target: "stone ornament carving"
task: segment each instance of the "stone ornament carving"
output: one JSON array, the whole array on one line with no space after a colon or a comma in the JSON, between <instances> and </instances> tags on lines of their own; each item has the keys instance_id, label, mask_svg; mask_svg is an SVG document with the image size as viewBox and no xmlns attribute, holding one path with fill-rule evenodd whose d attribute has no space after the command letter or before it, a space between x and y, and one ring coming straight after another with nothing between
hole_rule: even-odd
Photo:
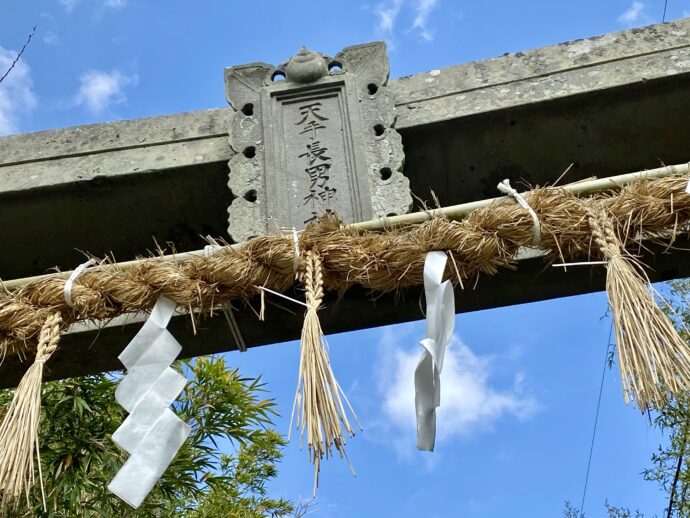
<instances>
[{"instance_id":1,"label":"stone ornament carving","mask_svg":"<svg viewBox=\"0 0 690 518\"><path fill-rule=\"evenodd\" d=\"M402 173L404 158L401 137L394 128L395 116L394 98L386 88L389 66L384 42L375 42L346 48L333 58L304 48L282 65L275 67L264 62L225 68L226 97L233 110L229 126L229 143L235 153L229 162L229 187L235 197L228 209L230 237L238 242L285 227L299 229L327 212L335 212L345 223L405 213L410 210L412 203L408 180Z\"/></svg>"}]
</instances>

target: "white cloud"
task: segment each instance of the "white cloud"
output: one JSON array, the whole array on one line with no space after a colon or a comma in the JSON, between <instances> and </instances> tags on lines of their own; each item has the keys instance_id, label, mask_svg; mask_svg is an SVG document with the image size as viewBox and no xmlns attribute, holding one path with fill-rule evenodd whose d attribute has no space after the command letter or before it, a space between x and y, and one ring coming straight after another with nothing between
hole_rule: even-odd
<instances>
[{"instance_id":1,"label":"white cloud","mask_svg":"<svg viewBox=\"0 0 690 518\"><path fill-rule=\"evenodd\" d=\"M618 22L627 25L632 25L637 23L646 21L648 19L644 13L645 6L643 2L635 0L627 10L621 14L618 18Z\"/></svg>"},{"instance_id":2,"label":"white cloud","mask_svg":"<svg viewBox=\"0 0 690 518\"><path fill-rule=\"evenodd\" d=\"M433 34L429 29L427 25L429 16L431 12L438 4L438 0L417 0L415 7L416 13L412 26L412 30L417 30L420 36L427 41L431 41L433 38Z\"/></svg>"},{"instance_id":3,"label":"white cloud","mask_svg":"<svg viewBox=\"0 0 690 518\"><path fill-rule=\"evenodd\" d=\"M390 37L393 33L396 21L403 3L403 0L393 0L392 2L380 3L374 9L374 13L378 20L376 27L376 31L385 37Z\"/></svg>"},{"instance_id":4,"label":"white cloud","mask_svg":"<svg viewBox=\"0 0 690 518\"><path fill-rule=\"evenodd\" d=\"M433 33L428 25L429 16L438 4L438 0L385 0L374 7L373 12L377 20L375 31L379 36L385 39L392 47L392 41L399 18L403 15L407 14L407 20L412 20L408 27L407 32L411 31L416 33L426 41L431 41L433 38Z\"/></svg>"},{"instance_id":5,"label":"white cloud","mask_svg":"<svg viewBox=\"0 0 690 518\"><path fill-rule=\"evenodd\" d=\"M48 44L49 45L60 45L61 41L61 40L59 36L55 31L49 30L44 34L43 39L44 43Z\"/></svg>"},{"instance_id":6,"label":"white cloud","mask_svg":"<svg viewBox=\"0 0 690 518\"><path fill-rule=\"evenodd\" d=\"M34 109L37 103L33 88L30 68L23 59L19 60L0 85L0 136L18 132L18 125L20 117ZM16 57L18 52L13 50L7 50L0 47L0 78L7 71Z\"/></svg>"},{"instance_id":7,"label":"white cloud","mask_svg":"<svg viewBox=\"0 0 690 518\"><path fill-rule=\"evenodd\" d=\"M60 4L67 12L71 12L76 6L79 0L57 0Z\"/></svg>"},{"instance_id":8,"label":"white cloud","mask_svg":"<svg viewBox=\"0 0 690 518\"><path fill-rule=\"evenodd\" d=\"M61 39L59 35L56 22L54 17L50 13L46 12L41 12L40 14L41 20L41 26L43 30L43 42L49 45L58 45L61 43Z\"/></svg>"},{"instance_id":9,"label":"white cloud","mask_svg":"<svg viewBox=\"0 0 690 518\"><path fill-rule=\"evenodd\" d=\"M441 382L441 405L437 410L437 445L451 438L461 436L467 437L477 432L491 429L500 419L509 416L522 420L528 419L540 409L535 398L525 393L522 387L523 375L516 372L512 385L501 389L491 384L492 363L495 359L477 355L455 336L446 351ZM388 421L382 426L392 432L391 443L403 457L409 456L416 444L416 427L414 401L414 372L421 354L421 347L413 349L402 347L397 336L390 331L385 331L380 344L380 359L377 370L382 411Z\"/></svg>"},{"instance_id":10,"label":"white cloud","mask_svg":"<svg viewBox=\"0 0 690 518\"><path fill-rule=\"evenodd\" d=\"M125 7L127 4L127 0L103 0L100 5L104 6L103 7L116 9ZM57 0L67 12L72 12L74 9L82 0Z\"/></svg>"},{"instance_id":11,"label":"white cloud","mask_svg":"<svg viewBox=\"0 0 690 518\"><path fill-rule=\"evenodd\" d=\"M126 102L125 87L137 85L138 79L137 75L127 76L117 70L113 70L109 72L92 70L80 75L81 84L78 92L73 99L76 106L84 106L94 114L100 114L105 112L112 106Z\"/></svg>"}]
</instances>

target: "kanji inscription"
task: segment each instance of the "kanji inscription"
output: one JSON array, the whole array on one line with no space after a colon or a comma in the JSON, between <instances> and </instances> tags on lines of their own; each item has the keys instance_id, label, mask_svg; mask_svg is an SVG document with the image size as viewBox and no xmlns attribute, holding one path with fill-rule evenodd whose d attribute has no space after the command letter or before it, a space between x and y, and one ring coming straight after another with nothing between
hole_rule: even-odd
<instances>
[{"instance_id":1,"label":"kanji inscription","mask_svg":"<svg viewBox=\"0 0 690 518\"><path fill-rule=\"evenodd\" d=\"M393 99L385 88L388 76L388 63L383 42L346 48L334 58L303 49L280 67L259 63L226 69L226 93L233 110L229 130L230 145L236 153L229 163L229 186L235 197L229 209L229 234L233 240L240 241L284 227L302 228L326 213L336 213L345 223L407 212L412 203L408 180L401 174L404 156L400 137L393 127L395 116Z\"/></svg>"},{"instance_id":2,"label":"kanji inscription","mask_svg":"<svg viewBox=\"0 0 690 518\"><path fill-rule=\"evenodd\" d=\"M337 192L337 188L329 185L332 164L331 157L327 156L328 148L318 140L318 130L326 129L325 121L330 119L318 114L323 103L316 102L299 107L299 111L303 118L295 124L301 128L300 135L307 135L306 151L298 156L305 159L306 165L304 170L307 174L309 183L308 188L308 194L304 197L302 207L307 206L310 215L302 222L306 224L317 219L321 211L327 212L332 211L331 203Z\"/></svg>"}]
</instances>

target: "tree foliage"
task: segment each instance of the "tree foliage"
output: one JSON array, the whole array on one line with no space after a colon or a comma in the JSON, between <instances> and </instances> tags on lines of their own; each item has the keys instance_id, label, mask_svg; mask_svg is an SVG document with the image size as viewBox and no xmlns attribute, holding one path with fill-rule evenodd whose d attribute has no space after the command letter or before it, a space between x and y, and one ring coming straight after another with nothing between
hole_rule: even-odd
<instances>
[{"instance_id":1,"label":"tree foliage","mask_svg":"<svg viewBox=\"0 0 690 518\"><path fill-rule=\"evenodd\" d=\"M40 429L40 450L47 509L42 508L40 489L35 486L29 503L23 500L7 512L8 517L44 516L52 518L75 517L156 517L183 516L192 518L261 517L286 517L294 513L294 504L284 499L274 499L267 496L266 483L277 474L276 463L280 460L284 439L271 428L271 420L276 413L274 400L263 398L266 390L259 379L242 378L236 370L227 370L223 358L199 358L193 361L180 362L180 368L187 373L190 381L175 405L174 411L192 427L192 432L161 479L139 509L134 510L110 493L106 486L128 456L112 442L111 436L124 419L126 412L115 402L114 395L119 376L101 374L47 383L43 387L43 405ZM1 391L0 408L9 404L13 391Z\"/></svg>"},{"instance_id":2,"label":"tree foliage","mask_svg":"<svg viewBox=\"0 0 690 518\"><path fill-rule=\"evenodd\" d=\"M687 461L687 455L690 438L690 393L686 393L672 400L660 410L654 419L654 425L662 430L668 437L668 444L660 445L652 457L652 467L647 469L643 473L645 479L657 483L668 496L668 503L663 515L669 517L690 518L690 504L687 497L688 483L690 479L690 466ZM686 341L690 341L690 307L687 300L690 295L690 279L671 281L667 286L667 298L670 302L665 309L666 313L674 322L678 331Z\"/></svg>"},{"instance_id":3,"label":"tree foliage","mask_svg":"<svg viewBox=\"0 0 690 518\"><path fill-rule=\"evenodd\" d=\"M653 420L654 425L666 434L668 439L666 443L658 446L657 450L651 456L651 467L642 471L645 480L658 484L667 496L667 506L659 516L670 518L690 518L690 497L688 489L690 482L690 465L687 458L690 447L690 392L670 400L668 404L658 410ZM664 297L667 302L663 309L672 320L681 336L685 341L690 341L690 279L670 281L666 286ZM625 508L612 506L607 503L606 508L609 518L644 518L642 513ZM564 512L564 518L585 518L567 502Z\"/></svg>"}]
</instances>

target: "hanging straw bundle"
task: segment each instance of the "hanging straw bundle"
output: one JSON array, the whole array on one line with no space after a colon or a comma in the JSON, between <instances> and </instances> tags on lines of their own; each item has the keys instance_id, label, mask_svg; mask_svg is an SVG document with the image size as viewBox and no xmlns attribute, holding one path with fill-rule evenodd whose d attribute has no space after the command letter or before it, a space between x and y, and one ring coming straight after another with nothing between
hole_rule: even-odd
<instances>
[{"instance_id":1,"label":"hanging straw bundle","mask_svg":"<svg viewBox=\"0 0 690 518\"><path fill-rule=\"evenodd\" d=\"M354 432L348 420L341 399L341 394L359 427L356 416L347 398L338 384L331 367L327 348L317 313L323 299L323 282L321 258L314 252L310 251L306 253L304 281L306 293L307 310L301 336L300 363L297 389L294 401L290 429L297 409L297 426L300 430L300 445L303 444L305 429L310 460L314 465L314 497L317 489L321 458L331 458L333 446L341 456L347 459L345 449L345 433L353 437Z\"/></svg>"},{"instance_id":2,"label":"hanging straw bundle","mask_svg":"<svg viewBox=\"0 0 690 518\"><path fill-rule=\"evenodd\" d=\"M62 319L58 312L49 315L41 328L35 361L23 376L0 426L0 483L1 509L5 509L10 501L17 502L23 493L29 503L29 494L35 479L34 451L36 456L43 505L46 509L46 502L43 486L38 438L38 431L40 419L41 395L41 386L44 364L52 355L57 348L60 337L60 326Z\"/></svg>"},{"instance_id":3,"label":"hanging straw bundle","mask_svg":"<svg viewBox=\"0 0 690 518\"><path fill-rule=\"evenodd\" d=\"M604 210L597 210L587 207L586 211L593 238L607 263L606 289L612 313L625 400L627 404L634 398L643 412L660 406L667 402L669 393L678 394L690 387L690 347L679 335L671 322L656 304L649 281L640 265L626 253L620 240L617 236L611 219Z\"/></svg>"}]
</instances>

